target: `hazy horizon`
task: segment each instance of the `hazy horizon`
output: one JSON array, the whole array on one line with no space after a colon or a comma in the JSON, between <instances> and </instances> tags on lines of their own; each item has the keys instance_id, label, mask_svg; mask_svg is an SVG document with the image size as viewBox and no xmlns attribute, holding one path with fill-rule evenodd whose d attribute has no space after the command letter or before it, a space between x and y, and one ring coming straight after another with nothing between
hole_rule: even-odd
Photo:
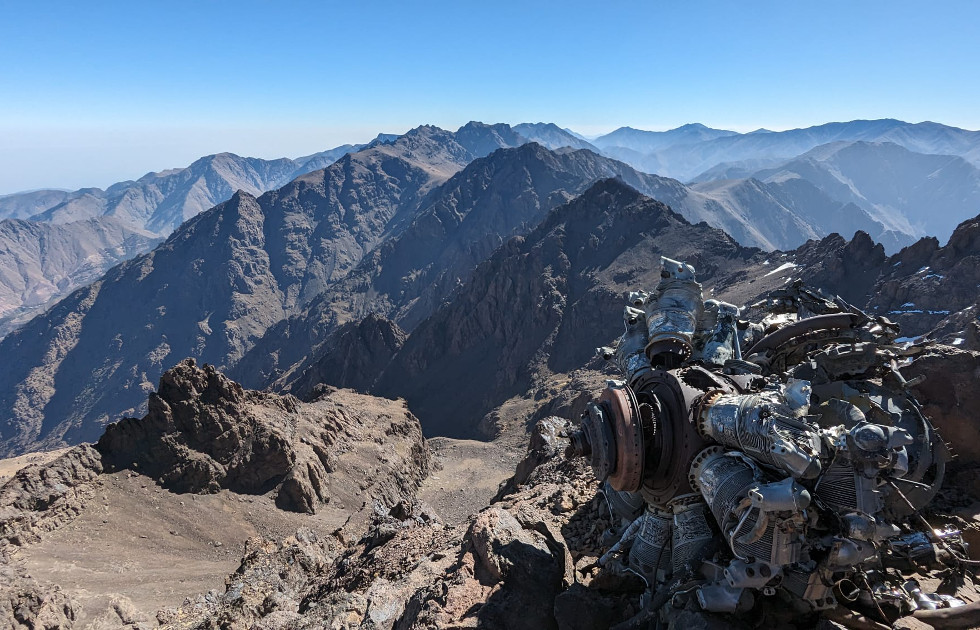
<instances>
[{"instance_id":1,"label":"hazy horizon","mask_svg":"<svg viewBox=\"0 0 980 630\"><path fill-rule=\"evenodd\" d=\"M980 43L972 31L980 15L980 4L956 1L931 12L912 2L828 2L817 5L704 3L695 6L647 3L599 8L591 2L567 2L558 10L544 3L461 4L438 0L422 4L375 2L369 7L327 2L299 2L283 7L245 0L157 5L108 2L93 6L65 3L7 6L0 27L0 88L6 97L0 104L0 195L40 188L98 187L189 163L201 156L225 151L260 158L296 157L347 143L367 142L379 132L398 133L425 123L453 129L473 119L488 122L552 122L590 137L623 126L662 131L692 122L737 131L798 129L833 121L891 118L912 122L928 120L967 129L980 129L980 114L973 105L980 99Z\"/></svg>"}]
</instances>

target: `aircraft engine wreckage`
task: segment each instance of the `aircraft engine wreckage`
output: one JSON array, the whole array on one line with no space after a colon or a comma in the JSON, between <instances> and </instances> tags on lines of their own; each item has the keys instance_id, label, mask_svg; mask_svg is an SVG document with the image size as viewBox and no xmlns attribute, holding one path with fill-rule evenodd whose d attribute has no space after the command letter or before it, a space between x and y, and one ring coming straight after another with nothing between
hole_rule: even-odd
<instances>
[{"instance_id":1,"label":"aircraft engine wreckage","mask_svg":"<svg viewBox=\"0 0 980 630\"><path fill-rule=\"evenodd\" d=\"M802 614L828 610L886 623L914 612L962 607L964 603L947 594L925 592L908 573L938 569L961 575L970 562L959 531L934 531L918 513L940 490L949 451L908 391L896 364L909 352L896 342L898 327L884 318L872 317L837 298L829 299L798 284L769 296L764 324L741 322L736 306L704 297L691 265L664 258L656 292L633 291L624 312L626 329L615 348L598 349L623 372L624 381L610 381L598 401L591 402L571 440L570 454L589 458L616 524L606 535L612 545L599 565L634 572L648 584L642 616L652 622L672 606L693 607L712 613L745 614L770 605L792 608Z\"/></svg>"}]
</instances>

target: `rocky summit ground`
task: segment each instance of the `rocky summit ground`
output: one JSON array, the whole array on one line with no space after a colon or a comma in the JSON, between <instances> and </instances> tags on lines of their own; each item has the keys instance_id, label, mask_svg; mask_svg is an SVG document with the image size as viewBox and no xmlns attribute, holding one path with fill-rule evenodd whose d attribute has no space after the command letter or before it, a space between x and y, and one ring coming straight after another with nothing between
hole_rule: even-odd
<instances>
[{"instance_id":1,"label":"rocky summit ground","mask_svg":"<svg viewBox=\"0 0 980 630\"><path fill-rule=\"evenodd\" d=\"M597 567L607 518L595 480L584 460L568 460L564 454L570 422L603 375L588 368L544 384L490 413L485 423L503 429L495 442L422 438L420 426L402 403L327 387L311 402L243 389L213 368L186 360L165 374L145 416L111 425L97 444L4 464L0 471L17 470L0 489L0 628L302 628L385 629L490 628L596 630L622 625L640 611L641 582ZM925 377L914 385L916 395L958 453L941 496L925 515L934 525L951 524L962 529L975 550L980 548L980 459L968 437L980 416L980 392L969 384L980 377L980 354L935 344L902 370L907 378ZM670 610L671 628L742 628L739 619L707 618L683 607ZM837 621L777 617L760 621L771 627L862 627L859 619L837 616ZM969 581L960 592L966 600L979 598ZM529 441L513 428L532 423ZM902 621L903 627L929 628L918 621Z\"/></svg>"}]
</instances>

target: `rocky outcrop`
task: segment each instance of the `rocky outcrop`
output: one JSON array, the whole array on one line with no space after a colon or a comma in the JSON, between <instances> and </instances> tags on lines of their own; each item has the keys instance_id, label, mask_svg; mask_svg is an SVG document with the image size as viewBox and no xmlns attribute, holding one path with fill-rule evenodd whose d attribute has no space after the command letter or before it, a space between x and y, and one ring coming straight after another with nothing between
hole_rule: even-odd
<instances>
[{"instance_id":1,"label":"rocky outcrop","mask_svg":"<svg viewBox=\"0 0 980 630\"><path fill-rule=\"evenodd\" d=\"M917 383L911 389L923 406L922 410L931 420L956 455L955 466L965 468L980 468L980 442L976 439L980 431L980 391L977 386L980 381L980 352L962 351L949 346L935 345L914 359L912 363L901 370L906 379Z\"/></svg>"},{"instance_id":2,"label":"rocky outcrop","mask_svg":"<svg viewBox=\"0 0 980 630\"><path fill-rule=\"evenodd\" d=\"M798 275L805 278L806 283L838 295L849 302L859 305L864 305L872 289L886 267L888 259L882 246L874 242L866 232L858 231L850 241L835 233L830 235L819 241L808 242L794 252L794 261L802 268Z\"/></svg>"},{"instance_id":3,"label":"rocky outcrop","mask_svg":"<svg viewBox=\"0 0 980 630\"><path fill-rule=\"evenodd\" d=\"M0 547L6 542L16 545L36 542L44 532L53 530L77 516L94 494L91 484L103 470L100 454L89 445L81 445L70 450L50 463L25 467L0 488Z\"/></svg>"},{"instance_id":4,"label":"rocky outcrop","mask_svg":"<svg viewBox=\"0 0 980 630\"><path fill-rule=\"evenodd\" d=\"M406 495L411 496L428 471L428 456L417 420L399 403L336 390L307 405L292 397L246 390L206 364L201 368L190 358L162 375L158 392L150 394L149 413L141 419L128 418L109 426L96 446L108 469L133 468L158 480L165 487L176 492L209 493L226 488L238 493L259 494L274 491L278 508L313 513L321 505L342 496L352 506L356 494L362 494L361 500L393 505Z\"/></svg>"},{"instance_id":5,"label":"rocky outcrop","mask_svg":"<svg viewBox=\"0 0 980 630\"><path fill-rule=\"evenodd\" d=\"M977 333L980 328L980 307L977 300L977 288L980 284L980 216L960 223L944 247L934 237L924 238L889 257L880 244L876 243L864 232L857 232L850 241L835 233L819 241L809 242L788 255L796 266L792 274L809 285L840 296L847 301L873 314L885 316L901 326L902 335L910 338L928 335L947 344L977 350Z\"/></svg>"},{"instance_id":6,"label":"rocky outcrop","mask_svg":"<svg viewBox=\"0 0 980 630\"><path fill-rule=\"evenodd\" d=\"M77 608L66 594L56 586L42 586L25 572L23 568L12 562L7 552L0 545L0 627L15 630L67 630L73 627L77 614Z\"/></svg>"},{"instance_id":7,"label":"rocky outcrop","mask_svg":"<svg viewBox=\"0 0 980 630\"><path fill-rule=\"evenodd\" d=\"M164 487L179 492L215 492L223 487L242 493L261 493L282 482L296 461L292 443L296 427L297 403L294 399L247 391L222 375L211 365L199 369L192 359L182 362L162 376L158 391L150 394L149 413L141 419L128 418L108 426L96 446L110 469L133 468L159 481Z\"/></svg>"},{"instance_id":8,"label":"rocky outcrop","mask_svg":"<svg viewBox=\"0 0 980 630\"><path fill-rule=\"evenodd\" d=\"M340 327L329 337L322 350L318 353L320 358L311 364L287 389L302 400L310 400L325 386L343 387L368 392L380 374L387 366L396 352L402 347L407 336L396 324L376 314L371 314L358 322L351 322ZM292 375L288 373L275 384L275 388L285 387Z\"/></svg>"}]
</instances>

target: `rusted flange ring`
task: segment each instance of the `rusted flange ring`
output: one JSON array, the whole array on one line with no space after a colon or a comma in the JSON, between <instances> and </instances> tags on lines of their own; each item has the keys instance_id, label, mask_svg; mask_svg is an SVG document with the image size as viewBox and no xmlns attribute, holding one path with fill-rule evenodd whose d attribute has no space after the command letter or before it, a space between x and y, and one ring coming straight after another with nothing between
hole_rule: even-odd
<instances>
[{"instance_id":1,"label":"rusted flange ring","mask_svg":"<svg viewBox=\"0 0 980 630\"><path fill-rule=\"evenodd\" d=\"M635 397L631 389L625 386L606 388L599 399L610 413L610 420L614 428L617 454L615 471L608 477L609 484L616 490L633 492L640 491L644 467L644 446L642 422Z\"/></svg>"}]
</instances>

